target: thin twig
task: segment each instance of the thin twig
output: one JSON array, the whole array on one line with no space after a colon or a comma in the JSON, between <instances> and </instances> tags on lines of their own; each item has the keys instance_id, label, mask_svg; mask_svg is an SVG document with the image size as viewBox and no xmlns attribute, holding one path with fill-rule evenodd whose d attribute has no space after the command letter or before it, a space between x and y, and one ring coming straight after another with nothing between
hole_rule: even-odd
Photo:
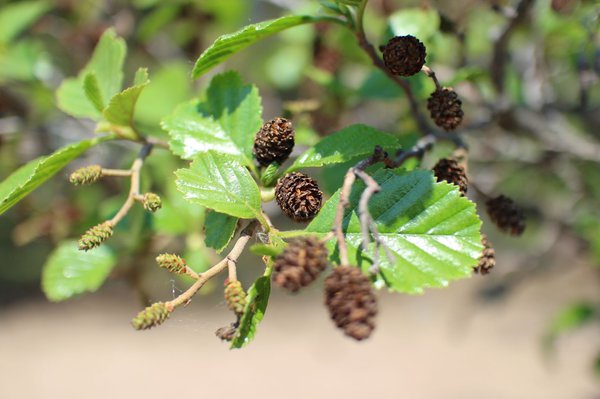
<instances>
[{"instance_id":1,"label":"thin twig","mask_svg":"<svg viewBox=\"0 0 600 399\"><path fill-rule=\"evenodd\" d=\"M131 176L132 172L131 169L126 170L120 169L108 169L102 168L102 176L108 176L123 177L127 177Z\"/></svg>"},{"instance_id":2,"label":"thin twig","mask_svg":"<svg viewBox=\"0 0 600 399\"><path fill-rule=\"evenodd\" d=\"M534 0L521 0L515 9L514 13L506 26L495 42L493 49L493 53L490 65L490 71L493 84L498 94L504 94L505 88L506 68L509 56L508 47L509 42L512 35L518 27L524 23L529 13L535 2Z\"/></svg>"},{"instance_id":3,"label":"thin twig","mask_svg":"<svg viewBox=\"0 0 600 399\"><path fill-rule=\"evenodd\" d=\"M434 71L426 65L424 65L421 70L427 76L432 79L435 85L437 90L441 90L443 88L442 87Z\"/></svg>"},{"instance_id":4,"label":"thin twig","mask_svg":"<svg viewBox=\"0 0 600 399\"><path fill-rule=\"evenodd\" d=\"M134 204L139 193L140 181L140 172L145 159L151 152L153 145L151 144L145 144L142 148L138 156L131 166L130 172L131 181L130 190L127 199L121 208L113 218L108 221L114 228L126 215Z\"/></svg>"},{"instance_id":5,"label":"thin twig","mask_svg":"<svg viewBox=\"0 0 600 399\"><path fill-rule=\"evenodd\" d=\"M185 291L173 300L166 302L166 306L171 311L178 306L187 304L191 299L206 282L226 269L231 262L235 263L252 237L255 229L257 225L257 221L252 221L247 227L242 230L236 242L231 250L226 257L206 271L200 274L196 282Z\"/></svg>"},{"instance_id":6,"label":"thin twig","mask_svg":"<svg viewBox=\"0 0 600 399\"><path fill-rule=\"evenodd\" d=\"M384 161L388 155L377 145L372 156L359 162L353 167L348 170L345 176L342 188L341 187L340 195L332 231L335 235L337 239L340 257L340 261L342 265L349 265L348 251L344 236L343 227L344 212L349 204L349 198L352 186L357 177L357 173L376 163ZM368 209L366 213L368 214Z\"/></svg>"}]
</instances>

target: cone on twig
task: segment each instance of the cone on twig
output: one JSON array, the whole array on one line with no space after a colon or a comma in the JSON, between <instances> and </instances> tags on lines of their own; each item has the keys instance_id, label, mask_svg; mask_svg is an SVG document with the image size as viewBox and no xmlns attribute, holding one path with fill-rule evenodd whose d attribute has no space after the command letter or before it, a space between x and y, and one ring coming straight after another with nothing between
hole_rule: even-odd
<instances>
[{"instance_id":1,"label":"cone on twig","mask_svg":"<svg viewBox=\"0 0 600 399\"><path fill-rule=\"evenodd\" d=\"M431 117L434 121L436 125L447 131L455 130L461 124L464 114L462 107L462 102L458 97L457 93L450 88L445 88L441 89L438 89L431 94L427 102L427 108L429 109Z\"/></svg>"},{"instance_id":2,"label":"cone on twig","mask_svg":"<svg viewBox=\"0 0 600 399\"><path fill-rule=\"evenodd\" d=\"M141 330L148 329L161 324L169 317L170 311L165 303L161 302L157 302L147 307L139 313L131 322L133 327L137 330Z\"/></svg>"},{"instance_id":3,"label":"cone on twig","mask_svg":"<svg viewBox=\"0 0 600 399\"><path fill-rule=\"evenodd\" d=\"M369 279L363 274L359 268L351 266L338 266L325 280L325 303L329 310L330 315L337 327L343 330L345 334L357 340L362 340L368 338L371 334L375 327L375 317L377 313L377 302L370 283Z\"/></svg>"},{"instance_id":4,"label":"cone on twig","mask_svg":"<svg viewBox=\"0 0 600 399\"><path fill-rule=\"evenodd\" d=\"M257 133L255 137L253 152L258 162L261 166L267 166L274 162L281 164L286 160L292 151L294 146L294 130L291 122L284 118L274 118L264 124Z\"/></svg>"},{"instance_id":5,"label":"cone on twig","mask_svg":"<svg viewBox=\"0 0 600 399\"><path fill-rule=\"evenodd\" d=\"M87 251L91 249L96 248L113 235L113 228L111 223L109 221L94 226L88 230L82 235L79 241L79 250Z\"/></svg>"},{"instance_id":6,"label":"cone on twig","mask_svg":"<svg viewBox=\"0 0 600 399\"><path fill-rule=\"evenodd\" d=\"M328 252L323 243L317 237L305 237L292 240L282 253L275 259L273 278L275 284L289 291L294 292L298 291L301 287L305 287L312 283L327 266L328 262Z\"/></svg>"},{"instance_id":7,"label":"cone on twig","mask_svg":"<svg viewBox=\"0 0 600 399\"><path fill-rule=\"evenodd\" d=\"M246 294L239 280L235 281L227 282L225 287L224 294L228 307L232 311L239 317L244 313L244 309L246 305Z\"/></svg>"},{"instance_id":8,"label":"cone on twig","mask_svg":"<svg viewBox=\"0 0 600 399\"><path fill-rule=\"evenodd\" d=\"M91 165L86 167L78 169L69 176L69 180L72 184L77 185L91 184L95 182L102 177L102 167L98 165Z\"/></svg>"},{"instance_id":9,"label":"cone on twig","mask_svg":"<svg viewBox=\"0 0 600 399\"><path fill-rule=\"evenodd\" d=\"M468 180L465 169L455 159L441 158L432 169L438 181L444 181L458 186L461 193L465 195L468 188Z\"/></svg>"},{"instance_id":10,"label":"cone on twig","mask_svg":"<svg viewBox=\"0 0 600 399\"><path fill-rule=\"evenodd\" d=\"M496 263L495 255L495 251L488 239L487 235L483 234L482 237L482 244L485 246L479 259L478 265L474 268L474 272L483 275L489 274L494 267Z\"/></svg>"},{"instance_id":11,"label":"cone on twig","mask_svg":"<svg viewBox=\"0 0 600 399\"><path fill-rule=\"evenodd\" d=\"M147 211L154 212L158 210L162 207L162 203L161 199L157 194L150 192L143 194L142 205Z\"/></svg>"},{"instance_id":12,"label":"cone on twig","mask_svg":"<svg viewBox=\"0 0 600 399\"><path fill-rule=\"evenodd\" d=\"M491 220L496 224L498 228L504 232L514 236L520 236L524 231L526 226L524 213L520 207L510 198L504 195L500 195L500 196L487 200L486 205L488 214Z\"/></svg>"},{"instance_id":13,"label":"cone on twig","mask_svg":"<svg viewBox=\"0 0 600 399\"><path fill-rule=\"evenodd\" d=\"M157 256L156 261L160 267L166 269L172 273L181 274L185 274L187 271L187 265L184 259L183 259L177 255L165 253L166 254L161 254Z\"/></svg>"},{"instance_id":14,"label":"cone on twig","mask_svg":"<svg viewBox=\"0 0 600 399\"><path fill-rule=\"evenodd\" d=\"M309 221L315 217L321 208L322 204L322 193L319 189L317 182L307 175L297 172L287 174L279 180L275 188L275 197L279 206L285 214L294 220L300 222Z\"/></svg>"},{"instance_id":15,"label":"cone on twig","mask_svg":"<svg viewBox=\"0 0 600 399\"><path fill-rule=\"evenodd\" d=\"M384 63L388 70L395 75L404 76L410 76L414 75L420 71L425 63L426 55L426 49L423 43L412 35L394 37L388 41L388 43L380 48L383 54Z\"/></svg>"}]
</instances>

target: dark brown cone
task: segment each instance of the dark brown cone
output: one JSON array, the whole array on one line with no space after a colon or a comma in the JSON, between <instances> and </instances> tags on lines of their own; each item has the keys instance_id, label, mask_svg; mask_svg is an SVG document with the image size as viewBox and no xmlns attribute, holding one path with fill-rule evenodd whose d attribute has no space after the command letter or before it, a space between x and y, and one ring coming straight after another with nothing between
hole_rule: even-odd
<instances>
[{"instance_id":1,"label":"dark brown cone","mask_svg":"<svg viewBox=\"0 0 600 399\"><path fill-rule=\"evenodd\" d=\"M369 279L363 274L359 268L351 266L338 266L325 280L325 303L329 310L331 318L339 329L344 330L345 334L357 340L362 340L369 337L375 327L375 317L377 313L377 303Z\"/></svg>"},{"instance_id":2,"label":"dark brown cone","mask_svg":"<svg viewBox=\"0 0 600 399\"><path fill-rule=\"evenodd\" d=\"M298 291L301 287L305 287L312 283L327 266L328 262L328 252L323 243L318 239L314 237L307 237L292 240L281 255L277 257L275 261L273 278L275 284L289 291L294 292Z\"/></svg>"},{"instance_id":3,"label":"dark brown cone","mask_svg":"<svg viewBox=\"0 0 600 399\"><path fill-rule=\"evenodd\" d=\"M432 169L438 181L445 181L451 184L454 184L458 186L461 193L465 196L468 186L468 179L465 170L456 160L453 159L441 158Z\"/></svg>"},{"instance_id":4,"label":"dark brown cone","mask_svg":"<svg viewBox=\"0 0 600 399\"><path fill-rule=\"evenodd\" d=\"M482 243L484 246L478 265L474 268L474 272L483 275L489 274L494 267L496 263L495 255L495 251L488 239L487 235L482 235Z\"/></svg>"},{"instance_id":5,"label":"dark brown cone","mask_svg":"<svg viewBox=\"0 0 600 399\"><path fill-rule=\"evenodd\" d=\"M523 212L512 199L503 195L501 195L495 198L487 200L486 204L487 208L487 212L490 218L497 226L501 230L506 233L517 236L521 235L525 229L525 217Z\"/></svg>"},{"instance_id":6,"label":"dark brown cone","mask_svg":"<svg viewBox=\"0 0 600 399\"><path fill-rule=\"evenodd\" d=\"M394 75L405 76L410 76L414 75L420 71L425 63L426 53L426 49L422 42L410 35L405 36L398 36L391 39L386 45L381 47L383 58L385 65Z\"/></svg>"},{"instance_id":7,"label":"dark brown cone","mask_svg":"<svg viewBox=\"0 0 600 399\"><path fill-rule=\"evenodd\" d=\"M286 160L292 151L294 146L294 130L290 121L283 118L276 118L265 123L256 135L255 139L253 152L258 162L261 166L267 166L274 162L281 164Z\"/></svg>"},{"instance_id":8,"label":"dark brown cone","mask_svg":"<svg viewBox=\"0 0 600 399\"><path fill-rule=\"evenodd\" d=\"M447 131L455 130L461 124L464 114L462 108L462 102L454 90L447 88L443 88L435 91L431 94L427 102L427 108L429 109L431 117L434 121L436 125Z\"/></svg>"},{"instance_id":9,"label":"dark brown cone","mask_svg":"<svg viewBox=\"0 0 600 399\"><path fill-rule=\"evenodd\" d=\"M301 222L309 221L315 217L321 208L322 204L322 192L320 191L316 181L308 176L298 172L294 172L287 174L279 180L275 188L275 197L279 206L285 214L296 221Z\"/></svg>"}]
</instances>

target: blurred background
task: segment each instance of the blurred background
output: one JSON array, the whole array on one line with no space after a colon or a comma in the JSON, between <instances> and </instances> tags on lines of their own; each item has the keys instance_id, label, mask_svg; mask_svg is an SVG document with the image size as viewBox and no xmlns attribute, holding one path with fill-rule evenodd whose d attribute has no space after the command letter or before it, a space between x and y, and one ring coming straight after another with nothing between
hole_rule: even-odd
<instances>
[{"instance_id":1,"label":"blurred background","mask_svg":"<svg viewBox=\"0 0 600 399\"><path fill-rule=\"evenodd\" d=\"M163 197L163 209L152 215L134 207L107 244L119 255L119 263L100 291L60 303L50 303L39 288L42 268L53 247L115 213L126 197L127 182L110 179L78 189L68 184L67 174L92 162L112 168L128 168L138 149L134 143L112 143L94 148L0 218L0 398L48 398L163 397L167 395L272 397L487 398L600 398L600 5L595 0L481 1L466 0L438 1L370 0L365 23L368 36L377 47L395 33L411 33L427 44L428 62L445 86L453 86L463 100L466 120L460 133L469 146L470 198L478 203L485 231L496 248L497 265L490 275L478 276L417 296L380 293L381 306L376 333L367 342L352 342L334 328L322 303L320 284L292 297L274 288L267 314L252 345L233 353L213 332L232 320L222 297L220 277L210 282L188 307L177 311L165 325L147 332L135 332L128 322L146 303L174 298L190 284L155 267L154 256L165 251L181 253L199 273L219 257L203 243L204 210L184 202L173 185L172 172L185 164L165 151L155 150L144 169L142 183ZM94 123L62 114L55 104L55 90L63 79L76 75L88 60L101 34L110 26L127 41L126 82L141 65L149 68L151 82L143 93L135 118L146 134L165 139L158 122L178 104L196 95L211 77L190 81L192 63L218 36L259 21L293 13L323 13L317 0L135 1L0 1L0 182L21 165L66 144L94 135ZM233 68L261 91L265 119L282 115L293 119L297 129L297 154L327 134L351 123L365 123L399 136L408 147L420 137L402 92L371 67L351 33L338 26L320 25L293 28L239 53L213 73ZM516 239L497 232L484 213L485 198L503 193L515 199L527 213L527 230ZM239 276L247 288L262 270L260 258L249 254L240 260ZM328 196L338 188L347 165L326 170L319 179ZM409 82L423 106L434 87L426 76L414 76ZM422 161L428 168L453 148L442 143ZM276 225L286 226L277 209L266 206Z\"/></svg>"}]
</instances>

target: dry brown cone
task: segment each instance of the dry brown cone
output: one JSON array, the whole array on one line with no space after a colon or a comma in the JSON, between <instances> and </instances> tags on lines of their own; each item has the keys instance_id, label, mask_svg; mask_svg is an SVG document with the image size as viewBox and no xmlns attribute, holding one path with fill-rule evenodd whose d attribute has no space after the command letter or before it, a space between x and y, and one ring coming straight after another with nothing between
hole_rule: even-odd
<instances>
[{"instance_id":1,"label":"dry brown cone","mask_svg":"<svg viewBox=\"0 0 600 399\"><path fill-rule=\"evenodd\" d=\"M487 212L491 220L496 224L498 228L504 232L514 236L520 236L524 231L526 226L525 223L525 217L523 212L512 199L503 195L499 196L486 201Z\"/></svg>"},{"instance_id":2,"label":"dry brown cone","mask_svg":"<svg viewBox=\"0 0 600 399\"><path fill-rule=\"evenodd\" d=\"M404 76L411 76L421 71L422 68L425 63L426 53L426 49L422 42L410 35L405 36L398 36L390 39L386 45L380 48L383 54L384 63L387 69L395 75Z\"/></svg>"},{"instance_id":3,"label":"dry brown cone","mask_svg":"<svg viewBox=\"0 0 600 399\"><path fill-rule=\"evenodd\" d=\"M287 174L280 179L275 188L275 198L279 206L285 214L294 220L300 222L304 222L312 220L317 214L321 208L322 204L322 193L319 189L317 182L307 175L297 172Z\"/></svg>"},{"instance_id":4,"label":"dry brown cone","mask_svg":"<svg viewBox=\"0 0 600 399\"><path fill-rule=\"evenodd\" d=\"M369 280L361 271L359 268L351 266L338 266L325 280L325 303L329 310L330 315L337 327L343 329L345 334L357 340L362 340L368 338L371 334L375 327L375 317L377 313L377 302Z\"/></svg>"},{"instance_id":5,"label":"dry brown cone","mask_svg":"<svg viewBox=\"0 0 600 399\"><path fill-rule=\"evenodd\" d=\"M267 166L274 162L281 164L286 160L292 151L294 146L294 130L290 121L284 118L275 118L270 121L266 122L257 133L255 138L253 151L258 163L262 166Z\"/></svg>"},{"instance_id":6,"label":"dry brown cone","mask_svg":"<svg viewBox=\"0 0 600 399\"><path fill-rule=\"evenodd\" d=\"M438 181L444 181L458 186L460 191L464 196L467 192L468 186L468 180L465 170L455 159L441 158L432 169Z\"/></svg>"},{"instance_id":7,"label":"dry brown cone","mask_svg":"<svg viewBox=\"0 0 600 399\"><path fill-rule=\"evenodd\" d=\"M495 255L495 251L488 239L487 235L484 234L481 241L484 246L478 265L474 268L474 272L483 275L489 274L494 267L496 263Z\"/></svg>"},{"instance_id":8,"label":"dry brown cone","mask_svg":"<svg viewBox=\"0 0 600 399\"><path fill-rule=\"evenodd\" d=\"M301 287L305 287L312 283L327 266L328 262L328 252L323 243L315 237L305 237L292 240L281 255L276 258L274 266L273 280L275 284L289 291L294 292L298 291Z\"/></svg>"},{"instance_id":9,"label":"dry brown cone","mask_svg":"<svg viewBox=\"0 0 600 399\"><path fill-rule=\"evenodd\" d=\"M427 102L427 107L430 112L431 117L434 121L436 125L447 131L455 130L461 124L464 114L462 107L462 102L451 88L445 88L441 89L438 89L431 94Z\"/></svg>"}]
</instances>

